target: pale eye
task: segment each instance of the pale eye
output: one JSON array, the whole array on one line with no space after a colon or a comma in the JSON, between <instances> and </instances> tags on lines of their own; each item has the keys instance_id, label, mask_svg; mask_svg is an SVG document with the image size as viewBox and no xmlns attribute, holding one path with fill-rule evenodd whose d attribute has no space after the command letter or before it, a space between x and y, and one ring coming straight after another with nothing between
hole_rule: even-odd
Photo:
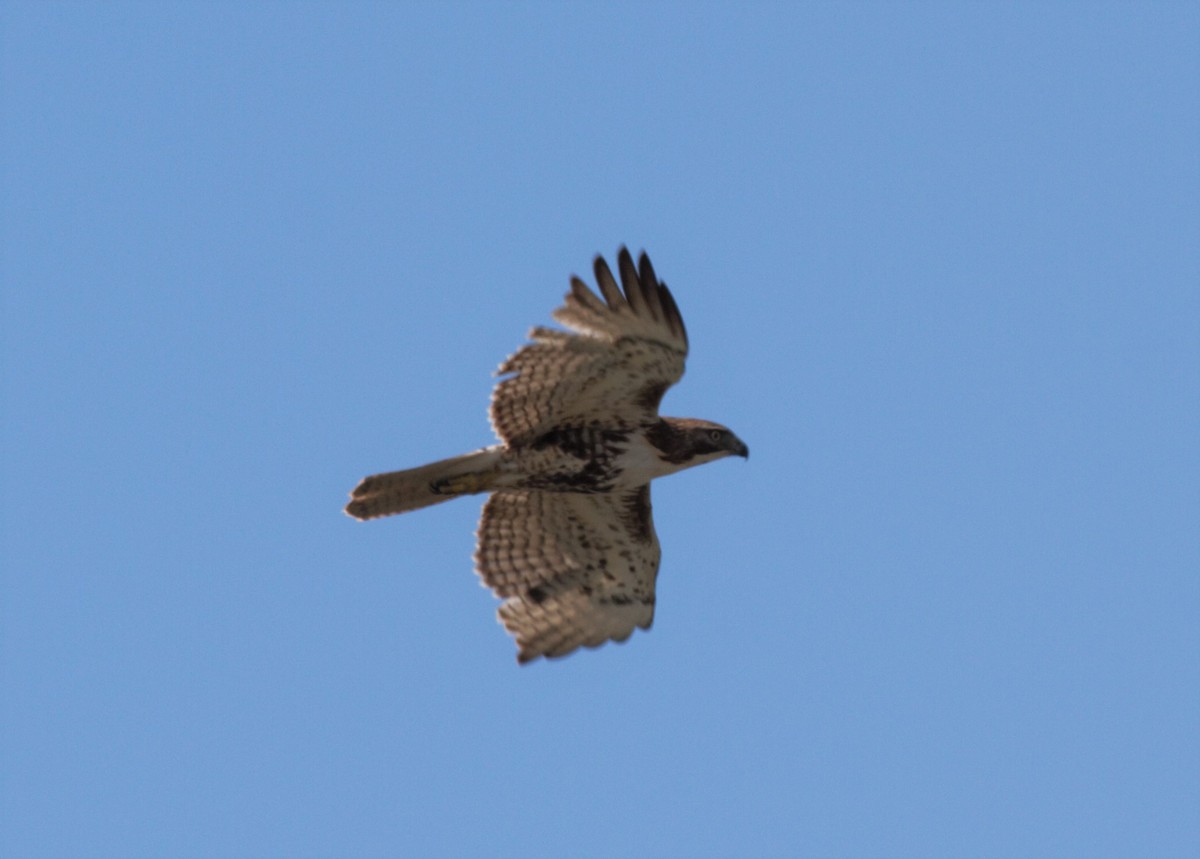
<instances>
[{"instance_id":1,"label":"pale eye","mask_svg":"<svg viewBox=\"0 0 1200 859\"><path fill-rule=\"evenodd\" d=\"M711 430L710 433L710 439L714 442L720 442L722 438L722 432L718 430Z\"/></svg>"}]
</instances>

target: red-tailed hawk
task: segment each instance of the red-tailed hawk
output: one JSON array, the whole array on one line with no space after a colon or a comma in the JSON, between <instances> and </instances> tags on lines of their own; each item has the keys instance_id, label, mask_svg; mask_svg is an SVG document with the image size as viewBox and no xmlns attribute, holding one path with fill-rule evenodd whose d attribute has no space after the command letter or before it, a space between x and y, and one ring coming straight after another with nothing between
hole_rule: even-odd
<instances>
[{"instance_id":1,"label":"red-tailed hawk","mask_svg":"<svg viewBox=\"0 0 1200 859\"><path fill-rule=\"evenodd\" d=\"M521 664L540 657L562 657L581 647L626 640L636 628L649 629L653 619L660 548L651 517L650 480L731 455L748 457L748 447L724 426L703 420L659 417L658 408L666 389L682 377L689 340L675 301L643 252L637 268L624 246L617 253L623 294L602 256L595 259L594 270L603 301L575 276L565 302L552 317L575 333L535 326L528 343L499 367L489 417L501 444L417 468L366 477L353 491L346 513L363 520L419 509L467 494L490 492L479 526L475 563L482 580L501 600L499 619L516 640Z\"/></svg>"}]
</instances>

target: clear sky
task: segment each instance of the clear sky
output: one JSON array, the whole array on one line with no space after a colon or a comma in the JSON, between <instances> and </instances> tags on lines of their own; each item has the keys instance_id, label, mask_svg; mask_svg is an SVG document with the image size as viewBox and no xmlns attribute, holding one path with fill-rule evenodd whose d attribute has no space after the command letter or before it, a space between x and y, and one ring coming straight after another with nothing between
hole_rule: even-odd
<instances>
[{"instance_id":1,"label":"clear sky","mask_svg":"<svg viewBox=\"0 0 1200 859\"><path fill-rule=\"evenodd\" d=\"M4 3L0 16L2 95L3 570L0 574L0 854L15 857L1200 856L1200 4L736 4ZM569 278L623 243L648 250L688 320L693 356L663 410L728 423L754 452L655 483L655 519L664 550L655 628L623 644L522 668L471 568L478 498L364 525L341 514L348 490L365 474L419 464L491 443L485 408L495 366L558 304Z\"/></svg>"}]
</instances>

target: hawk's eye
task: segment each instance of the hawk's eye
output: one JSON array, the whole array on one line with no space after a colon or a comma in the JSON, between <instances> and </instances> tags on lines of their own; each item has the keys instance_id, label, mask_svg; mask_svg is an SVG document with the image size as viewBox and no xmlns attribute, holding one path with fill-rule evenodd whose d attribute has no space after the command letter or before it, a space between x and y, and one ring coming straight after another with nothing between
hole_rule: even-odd
<instances>
[{"instance_id":1,"label":"hawk's eye","mask_svg":"<svg viewBox=\"0 0 1200 859\"><path fill-rule=\"evenodd\" d=\"M720 430L711 430L709 434L710 438L713 442L720 442L723 434Z\"/></svg>"}]
</instances>

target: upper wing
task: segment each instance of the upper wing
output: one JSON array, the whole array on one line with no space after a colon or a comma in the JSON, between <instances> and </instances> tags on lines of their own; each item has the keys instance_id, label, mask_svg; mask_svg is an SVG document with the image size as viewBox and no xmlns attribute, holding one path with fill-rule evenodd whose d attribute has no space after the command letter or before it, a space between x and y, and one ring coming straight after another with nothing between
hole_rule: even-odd
<instances>
[{"instance_id":1,"label":"upper wing","mask_svg":"<svg viewBox=\"0 0 1200 859\"><path fill-rule=\"evenodd\" d=\"M656 417L658 405L667 388L682 378L688 347L686 329L674 300L665 284L660 283L645 252L636 269L627 248L621 247L617 258L624 293L619 289L605 260L598 256L593 265L603 301L575 276L564 305L553 312L553 318L578 334L535 326L529 336L532 341L500 365L496 375L515 374L497 383L492 396L490 417L498 438L509 444L529 442L557 426L586 424L599 421L614 427L638 425Z\"/></svg>"},{"instance_id":2,"label":"upper wing","mask_svg":"<svg viewBox=\"0 0 1200 859\"><path fill-rule=\"evenodd\" d=\"M484 508L478 534L476 565L483 582L504 600L497 615L519 645L518 661L525 663L540 656L563 657L581 646L595 647L609 640L625 641L636 627L649 628L654 616L655 583L661 552L652 522L648 485L627 492L592 494L525 491L499 491L492 494Z\"/></svg>"}]
</instances>

